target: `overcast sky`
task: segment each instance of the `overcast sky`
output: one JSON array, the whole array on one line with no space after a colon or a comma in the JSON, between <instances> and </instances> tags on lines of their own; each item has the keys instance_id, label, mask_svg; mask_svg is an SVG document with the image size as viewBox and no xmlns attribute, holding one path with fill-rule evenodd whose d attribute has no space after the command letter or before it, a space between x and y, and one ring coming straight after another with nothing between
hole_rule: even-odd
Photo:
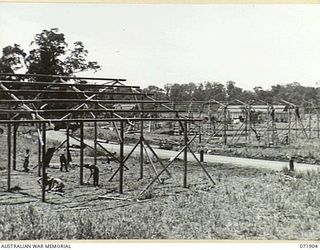
<instances>
[{"instance_id":1,"label":"overcast sky","mask_svg":"<svg viewBox=\"0 0 320 250\"><path fill-rule=\"evenodd\" d=\"M27 51L31 41L36 33L40 33L43 29L58 28L64 33L69 44L78 40L83 41L89 52L90 59L98 61L103 69L95 74L90 72L85 75L111 77L128 79L128 83L141 86L154 85L162 86L167 83L182 83L212 81L224 83L229 80L235 81L240 88L251 89L256 86L267 88L275 84L290 83L296 81L308 86L316 86L315 83L320 80L320 5L256 5L252 4L242 5L143 5L125 4L121 5L103 4L16 4L0 3L0 48L17 42Z\"/></svg>"}]
</instances>

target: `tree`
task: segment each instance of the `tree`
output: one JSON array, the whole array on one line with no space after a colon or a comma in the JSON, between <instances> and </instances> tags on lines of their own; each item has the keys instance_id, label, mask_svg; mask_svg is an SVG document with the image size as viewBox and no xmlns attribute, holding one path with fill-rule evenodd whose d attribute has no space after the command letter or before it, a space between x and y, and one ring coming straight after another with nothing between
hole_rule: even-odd
<instances>
[{"instance_id":1,"label":"tree","mask_svg":"<svg viewBox=\"0 0 320 250\"><path fill-rule=\"evenodd\" d=\"M226 100L226 90L223 84L216 82L211 82L207 81L206 83L205 81L205 92L204 90L205 100L207 100L208 101L214 99L219 101L223 101Z\"/></svg>"},{"instance_id":2,"label":"tree","mask_svg":"<svg viewBox=\"0 0 320 250\"><path fill-rule=\"evenodd\" d=\"M65 35L56 28L53 28L49 30L44 30L40 33L35 35L34 40L29 44L33 47L27 55L16 43L13 47L8 46L3 49L3 54L0 60L0 68L1 72L10 73L14 73L17 69L22 68L21 64L25 64L27 74L37 74L58 75L69 76L79 72L90 70L98 71L101 67L96 61L87 61L88 52L85 48L82 42L79 41L75 42L73 48L68 48L68 44L65 40ZM51 79L38 76L36 80L45 81L50 81Z\"/></svg>"},{"instance_id":3,"label":"tree","mask_svg":"<svg viewBox=\"0 0 320 250\"><path fill-rule=\"evenodd\" d=\"M24 59L26 55L26 53L22 50L18 44L14 44L13 46L7 46L2 49L2 55L0 59L0 73L13 73L18 70L22 68L24 65Z\"/></svg>"},{"instance_id":4,"label":"tree","mask_svg":"<svg viewBox=\"0 0 320 250\"><path fill-rule=\"evenodd\" d=\"M235 85L236 83L232 81L227 81L226 89L227 93L227 97L229 101L236 99L241 99L242 93L243 92L242 88L236 87Z\"/></svg>"},{"instance_id":5,"label":"tree","mask_svg":"<svg viewBox=\"0 0 320 250\"><path fill-rule=\"evenodd\" d=\"M153 85L149 85L146 89L145 87L142 92L145 93L149 93L153 94L152 98L159 100L164 100L168 98L168 97L163 89L157 86Z\"/></svg>"}]
</instances>

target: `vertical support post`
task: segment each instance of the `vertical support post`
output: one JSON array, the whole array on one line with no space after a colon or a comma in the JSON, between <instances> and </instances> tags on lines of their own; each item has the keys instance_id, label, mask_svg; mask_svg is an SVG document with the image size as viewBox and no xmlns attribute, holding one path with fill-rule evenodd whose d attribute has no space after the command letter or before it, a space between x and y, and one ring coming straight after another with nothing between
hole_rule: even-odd
<instances>
[{"instance_id":1,"label":"vertical support post","mask_svg":"<svg viewBox=\"0 0 320 250\"><path fill-rule=\"evenodd\" d=\"M275 119L276 118L272 119L272 145L275 146Z\"/></svg>"},{"instance_id":2,"label":"vertical support post","mask_svg":"<svg viewBox=\"0 0 320 250\"><path fill-rule=\"evenodd\" d=\"M42 149L42 202L45 202L45 187L46 169L46 161L45 157L46 153L46 123L43 123L42 126L42 142L43 140Z\"/></svg>"},{"instance_id":3,"label":"vertical support post","mask_svg":"<svg viewBox=\"0 0 320 250\"><path fill-rule=\"evenodd\" d=\"M270 146L270 130L269 132L270 128L270 107L268 104L267 109L267 142L266 146Z\"/></svg>"},{"instance_id":4,"label":"vertical support post","mask_svg":"<svg viewBox=\"0 0 320 250\"><path fill-rule=\"evenodd\" d=\"M311 115L312 117L312 111L310 108L309 113L309 139L312 139L312 124L311 123L312 119Z\"/></svg>"},{"instance_id":5,"label":"vertical support post","mask_svg":"<svg viewBox=\"0 0 320 250\"><path fill-rule=\"evenodd\" d=\"M290 144L290 140L291 130L291 110L289 106L288 111L288 144Z\"/></svg>"},{"instance_id":6,"label":"vertical support post","mask_svg":"<svg viewBox=\"0 0 320 250\"><path fill-rule=\"evenodd\" d=\"M8 160L7 165L8 163L7 174L7 191L10 191L11 189L11 126L13 126L9 123L8 122L7 129L7 144L8 156Z\"/></svg>"},{"instance_id":7,"label":"vertical support post","mask_svg":"<svg viewBox=\"0 0 320 250\"><path fill-rule=\"evenodd\" d=\"M42 138L38 137L38 177L42 176L41 175L41 164L42 164L41 162L42 152L41 139ZM41 124L38 124L39 133L41 130Z\"/></svg>"},{"instance_id":8,"label":"vertical support post","mask_svg":"<svg viewBox=\"0 0 320 250\"><path fill-rule=\"evenodd\" d=\"M119 193L122 194L123 194L123 181L124 163L124 121L121 120L120 125L120 151L119 160L120 164L119 179Z\"/></svg>"},{"instance_id":9,"label":"vertical support post","mask_svg":"<svg viewBox=\"0 0 320 250\"><path fill-rule=\"evenodd\" d=\"M298 135L298 117L296 113L296 109L295 112L295 137L297 141Z\"/></svg>"},{"instance_id":10,"label":"vertical support post","mask_svg":"<svg viewBox=\"0 0 320 250\"><path fill-rule=\"evenodd\" d=\"M227 106L225 106L224 109L224 129L223 133L224 145L228 144L227 143Z\"/></svg>"},{"instance_id":11,"label":"vertical support post","mask_svg":"<svg viewBox=\"0 0 320 250\"><path fill-rule=\"evenodd\" d=\"M67 124L66 133L66 141L67 157L67 161L68 167L70 163L69 163L71 159L70 154L70 136L69 123Z\"/></svg>"},{"instance_id":12,"label":"vertical support post","mask_svg":"<svg viewBox=\"0 0 320 250\"><path fill-rule=\"evenodd\" d=\"M187 144L188 146L187 128L187 121L185 121L184 124L184 142L185 146L184 153L184 170L183 183L183 187L186 188L187 188L187 157L188 149Z\"/></svg>"},{"instance_id":13,"label":"vertical support post","mask_svg":"<svg viewBox=\"0 0 320 250\"><path fill-rule=\"evenodd\" d=\"M204 151L202 148L200 151L200 162L204 162Z\"/></svg>"},{"instance_id":14,"label":"vertical support post","mask_svg":"<svg viewBox=\"0 0 320 250\"><path fill-rule=\"evenodd\" d=\"M248 135L248 113L246 109L245 114L245 140L247 143Z\"/></svg>"},{"instance_id":15,"label":"vertical support post","mask_svg":"<svg viewBox=\"0 0 320 250\"><path fill-rule=\"evenodd\" d=\"M320 136L320 130L319 132L320 127L319 124L320 126L319 121L319 110L317 107L316 111L317 109L317 138L319 138Z\"/></svg>"},{"instance_id":16,"label":"vertical support post","mask_svg":"<svg viewBox=\"0 0 320 250\"><path fill-rule=\"evenodd\" d=\"M13 139L13 170L16 170L16 157L17 141L17 135L18 125L14 124Z\"/></svg>"},{"instance_id":17,"label":"vertical support post","mask_svg":"<svg viewBox=\"0 0 320 250\"><path fill-rule=\"evenodd\" d=\"M83 173L84 157L84 126L83 122L80 122L80 185L83 185Z\"/></svg>"},{"instance_id":18,"label":"vertical support post","mask_svg":"<svg viewBox=\"0 0 320 250\"><path fill-rule=\"evenodd\" d=\"M97 165L97 137L98 131L97 122L94 122L94 165Z\"/></svg>"},{"instance_id":19,"label":"vertical support post","mask_svg":"<svg viewBox=\"0 0 320 250\"><path fill-rule=\"evenodd\" d=\"M199 144L203 143L202 142L202 126L204 126L204 124L203 123L199 123Z\"/></svg>"},{"instance_id":20,"label":"vertical support post","mask_svg":"<svg viewBox=\"0 0 320 250\"><path fill-rule=\"evenodd\" d=\"M141 120L140 123L140 178L138 179L143 179L144 163L144 122ZM142 110L144 107L142 102L141 107ZM143 116L142 112L140 115L141 119L142 118Z\"/></svg>"},{"instance_id":21,"label":"vertical support post","mask_svg":"<svg viewBox=\"0 0 320 250\"><path fill-rule=\"evenodd\" d=\"M251 141L251 108L249 105L248 109L247 114L248 112L248 142L250 145Z\"/></svg>"},{"instance_id":22,"label":"vertical support post","mask_svg":"<svg viewBox=\"0 0 320 250\"><path fill-rule=\"evenodd\" d=\"M291 157L289 161L289 169L290 171L294 171L294 157Z\"/></svg>"}]
</instances>

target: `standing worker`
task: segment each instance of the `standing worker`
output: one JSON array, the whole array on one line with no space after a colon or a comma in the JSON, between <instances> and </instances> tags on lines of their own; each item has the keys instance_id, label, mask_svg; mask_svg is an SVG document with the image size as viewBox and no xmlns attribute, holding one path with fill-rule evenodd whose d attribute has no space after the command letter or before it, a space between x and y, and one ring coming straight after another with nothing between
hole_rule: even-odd
<instances>
[{"instance_id":1,"label":"standing worker","mask_svg":"<svg viewBox=\"0 0 320 250\"><path fill-rule=\"evenodd\" d=\"M68 169L68 163L66 155L67 155L67 151L66 148L64 148L61 153L60 156L60 171L63 171L63 168L65 168L65 171L68 172L69 172Z\"/></svg>"},{"instance_id":2,"label":"standing worker","mask_svg":"<svg viewBox=\"0 0 320 250\"><path fill-rule=\"evenodd\" d=\"M25 172L28 172L29 170L28 168L29 162L30 153L29 155L30 150L28 149L26 149L26 152L24 156L24 160L23 167Z\"/></svg>"}]
</instances>

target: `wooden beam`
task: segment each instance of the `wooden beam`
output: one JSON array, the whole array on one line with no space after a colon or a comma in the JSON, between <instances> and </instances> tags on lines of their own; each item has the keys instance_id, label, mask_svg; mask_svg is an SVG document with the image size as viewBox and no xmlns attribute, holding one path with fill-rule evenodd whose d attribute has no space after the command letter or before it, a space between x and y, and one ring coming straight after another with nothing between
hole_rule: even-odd
<instances>
[{"instance_id":1,"label":"wooden beam","mask_svg":"<svg viewBox=\"0 0 320 250\"><path fill-rule=\"evenodd\" d=\"M100 122L122 122L120 121L128 122L128 120L136 122L138 122L142 120L145 121L164 121L162 122L169 121L188 121L193 122L202 121L202 119L192 118L194 119L182 118L100 118L92 119L86 118L88 119L67 119L63 120L57 119L34 120L0 120L0 124L9 124L7 123L14 124L25 124L29 123L33 124L40 123L46 123L53 124L51 123L72 122L95 122L93 121Z\"/></svg>"},{"instance_id":2,"label":"wooden beam","mask_svg":"<svg viewBox=\"0 0 320 250\"><path fill-rule=\"evenodd\" d=\"M21 95L24 94L34 94L38 93L49 94L63 94L74 95L78 95L82 93L86 94L105 95L117 95L124 96L122 95L137 96L151 96L155 94L149 93L151 94L145 93L140 93L142 92L137 93L127 92L110 92L92 91L86 90L78 92L61 90L43 89L9 89L7 90L0 90L0 93L13 93Z\"/></svg>"},{"instance_id":3,"label":"wooden beam","mask_svg":"<svg viewBox=\"0 0 320 250\"><path fill-rule=\"evenodd\" d=\"M21 104L28 103L99 103L118 104L127 104L148 103L168 103L168 101L158 100L160 101L142 100L137 100L139 101L133 100L100 100L96 99L92 100L87 100L79 98L80 99L18 99L14 100L8 99L9 100L2 99L1 98L0 103L6 103L4 104L13 103L23 103Z\"/></svg>"},{"instance_id":4,"label":"wooden beam","mask_svg":"<svg viewBox=\"0 0 320 250\"><path fill-rule=\"evenodd\" d=\"M55 79L65 79L84 80L89 80L114 81L118 82L125 81L126 81L126 79L116 78L109 78L91 77L82 77L70 76L56 75L38 74L24 74L6 73L0 73L0 76L20 77L24 78L28 78L45 77L49 77Z\"/></svg>"}]
</instances>

